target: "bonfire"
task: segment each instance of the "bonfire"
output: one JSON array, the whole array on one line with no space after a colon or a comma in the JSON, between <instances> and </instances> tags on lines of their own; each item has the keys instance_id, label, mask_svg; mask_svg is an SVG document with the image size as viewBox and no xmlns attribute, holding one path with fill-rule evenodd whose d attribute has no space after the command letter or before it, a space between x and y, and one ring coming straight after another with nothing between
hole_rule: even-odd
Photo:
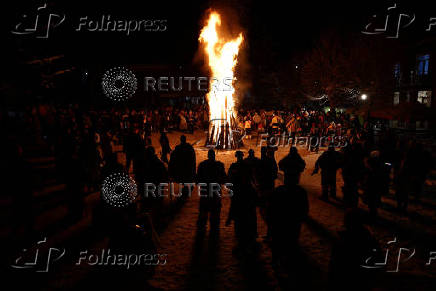
<instances>
[{"instance_id":1,"label":"bonfire","mask_svg":"<svg viewBox=\"0 0 436 291\"><path fill-rule=\"evenodd\" d=\"M220 149L234 149L242 145L241 132L237 128L234 94L235 92L233 85L235 79L234 72L240 47L243 40L243 36L241 32L236 38L230 39L226 38L221 27L221 17L219 13L212 11L205 25L201 31L199 38L200 43L204 48L205 53L208 58L208 63L211 73L209 91L206 97L209 109L209 122L208 135L206 139L206 146L214 146Z\"/></svg>"}]
</instances>

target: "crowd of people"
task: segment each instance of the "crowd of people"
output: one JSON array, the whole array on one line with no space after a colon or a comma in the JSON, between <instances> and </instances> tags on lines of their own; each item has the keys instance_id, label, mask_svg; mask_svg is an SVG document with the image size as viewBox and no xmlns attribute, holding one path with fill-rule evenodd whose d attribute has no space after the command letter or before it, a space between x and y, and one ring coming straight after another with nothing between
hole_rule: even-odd
<instances>
[{"instance_id":1,"label":"crowd of people","mask_svg":"<svg viewBox=\"0 0 436 291\"><path fill-rule=\"evenodd\" d=\"M197 164L195 151L183 134L176 148L171 149L167 135L172 130L179 130L188 133L197 129L206 129L208 125L208 115L204 106L188 110L168 107L150 110L82 110L76 105L64 107L44 106L33 107L24 112L1 116L11 139L8 161L14 164L11 175L24 173L26 144L46 145L54 155L59 182L65 183L69 203L71 218L76 219L82 217L84 193L98 190L101 180L115 170L132 171L138 186L138 193L144 193L144 183L158 184L170 181L181 183L231 183L233 193L226 225L234 224L235 235L238 241L236 253L241 255L251 254L257 250L257 208L269 229L263 238L271 244L274 265L280 266L290 259L297 246L302 223L308 215L309 205L306 190L299 184L300 176L307 166L296 147L291 147L288 155L277 163L275 156L276 146L267 144L261 148L261 158L256 157L254 150L249 150L246 158L241 150L235 152L235 161L226 173L224 164L216 159L214 148L209 150L207 160ZM388 194L391 183L396 193L399 211L406 212L410 194L419 199L426 178L432 167L431 156L417 141L405 141L386 130L376 143L371 137L369 123L344 113L297 109L287 111L274 111L256 110L240 111L238 115L239 126L245 129L248 136L254 133L266 133L270 136L284 133L291 137L302 136L346 136L348 142L346 146L338 150L332 142L317 160L312 175L321 170L322 200L337 199L336 182L337 173L340 168L344 184L342 189L344 205L348 208L345 223L347 231L340 243L347 244L358 240L372 241L362 224L362 220L356 211L359 205L359 189L363 192L363 201L368 204L372 218L376 219L382 196ZM204 233L209 219L211 234L218 235L220 227L221 195L201 195L199 204L198 233ZM155 221L159 221L163 206L161 197L142 197L135 208L144 211L151 211ZM160 132L161 156L157 155L151 141L152 132ZM347 258L345 247L335 251L335 262L342 260L350 261L357 258ZM120 165L117 154L120 145L125 155L126 164ZM279 170L284 172L284 184L276 187ZM189 185L182 188L181 202L190 192ZM19 191L28 193L31 189L26 185L19 185ZM23 199L18 199L17 208L22 207ZM360 243L361 248L369 247Z\"/></svg>"},{"instance_id":2,"label":"crowd of people","mask_svg":"<svg viewBox=\"0 0 436 291\"><path fill-rule=\"evenodd\" d=\"M360 137L363 131L368 130L368 123L355 116L341 112L317 110L311 110L303 108L296 108L293 110L282 111L272 110L240 110L238 113L238 119L239 127L245 129L248 133L255 132L261 132L271 134L281 134L285 133L293 137L300 136L328 136L332 135L339 136L350 136Z\"/></svg>"}]
</instances>

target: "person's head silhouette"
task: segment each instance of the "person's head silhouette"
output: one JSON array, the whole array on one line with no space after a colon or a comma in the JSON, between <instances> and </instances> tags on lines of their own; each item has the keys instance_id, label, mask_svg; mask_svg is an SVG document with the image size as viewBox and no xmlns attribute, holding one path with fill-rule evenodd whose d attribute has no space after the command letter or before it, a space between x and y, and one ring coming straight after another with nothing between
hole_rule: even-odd
<instances>
[{"instance_id":1,"label":"person's head silhouette","mask_svg":"<svg viewBox=\"0 0 436 291\"><path fill-rule=\"evenodd\" d=\"M214 161L215 159L215 151L213 149L209 149L208 154L208 159Z\"/></svg>"},{"instance_id":2,"label":"person's head silhouette","mask_svg":"<svg viewBox=\"0 0 436 291\"><path fill-rule=\"evenodd\" d=\"M330 151L335 151L335 146L333 142L329 144L328 149Z\"/></svg>"},{"instance_id":3,"label":"person's head silhouette","mask_svg":"<svg viewBox=\"0 0 436 291\"><path fill-rule=\"evenodd\" d=\"M186 143L186 136L185 135L181 135L180 140L182 144Z\"/></svg>"},{"instance_id":4,"label":"person's head silhouette","mask_svg":"<svg viewBox=\"0 0 436 291\"><path fill-rule=\"evenodd\" d=\"M243 152L241 151L236 151L235 156L237 159L237 161L242 161L244 156Z\"/></svg>"}]
</instances>

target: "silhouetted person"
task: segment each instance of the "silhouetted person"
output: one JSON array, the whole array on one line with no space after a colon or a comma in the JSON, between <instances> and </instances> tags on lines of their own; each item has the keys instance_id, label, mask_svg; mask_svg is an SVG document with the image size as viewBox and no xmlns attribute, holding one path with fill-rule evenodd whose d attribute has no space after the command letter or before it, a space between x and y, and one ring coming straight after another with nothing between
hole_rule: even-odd
<instances>
[{"instance_id":1,"label":"silhouetted person","mask_svg":"<svg viewBox=\"0 0 436 291\"><path fill-rule=\"evenodd\" d=\"M260 173L258 181L259 195L259 207L260 213L262 217L265 221L268 226L268 221L266 217L266 210L268 206L269 199L274 189L275 185L275 180L277 177L278 169L277 164L275 160L274 155L275 148L266 146L261 148L261 152ZM269 226L267 228L267 234L265 239L269 239L270 235Z\"/></svg>"},{"instance_id":2,"label":"silhouetted person","mask_svg":"<svg viewBox=\"0 0 436 291\"><path fill-rule=\"evenodd\" d=\"M410 176L406 170L405 171L404 167L400 167L399 171L398 169L397 177L395 185L396 189L395 192L397 203L397 208L400 212L405 213L407 212L407 209L409 201L409 195L411 187L411 181Z\"/></svg>"},{"instance_id":3,"label":"silhouetted person","mask_svg":"<svg viewBox=\"0 0 436 291\"><path fill-rule=\"evenodd\" d=\"M99 181L100 167L103 161L98 149L97 150L96 136L94 131L86 129L83 135L78 154L79 154L79 158L83 163L86 181L84 181L89 190L95 190L96 186Z\"/></svg>"},{"instance_id":4,"label":"silhouetted person","mask_svg":"<svg viewBox=\"0 0 436 291\"><path fill-rule=\"evenodd\" d=\"M169 173L171 177L175 182L182 183L191 183L195 181L196 167L196 158L195 151L191 144L186 142L186 136L182 135L180 138L180 142L171 153L170 159L168 167ZM189 193L189 189L185 186L182 191L182 195L185 199L188 195L186 194Z\"/></svg>"},{"instance_id":5,"label":"silhouetted person","mask_svg":"<svg viewBox=\"0 0 436 291\"><path fill-rule=\"evenodd\" d=\"M410 148L406 155L403 166L404 172L409 176L410 182L410 186L409 190L411 195L412 195L418 200L422 193L424 183L428 174L433 166L432 155L426 151L425 151L421 143L413 143Z\"/></svg>"},{"instance_id":6,"label":"silhouetted person","mask_svg":"<svg viewBox=\"0 0 436 291\"><path fill-rule=\"evenodd\" d=\"M358 184L361 179L364 170L363 157L360 148L359 144L355 144L351 145L349 144L344 148L343 152L344 158L343 156L342 174L344 183L343 190L343 197L345 205L349 207L357 207L358 203Z\"/></svg>"},{"instance_id":7,"label":"silhouetted person","mask_svg":"<svg viewBox=\"0 0 436 291\"><path fill-rule=\"evenodd\" d=\"M288 155L282 159L279 163L279 169L284 172L284 185L293 185L299 183L300 175L304 171L306 164L302 157L299 155L296 147L291 147Z\"/></svg>"},{"instance_id":8,"label":"silhouetted person","mask_svg":"<svg viewBox=\"0 0 436 291\"><path fill-rule=\"evenodd\" d=\"M110 210L114 207L110 205L101 197L97 205L93 211L92 220L93 218L93 224L98 227L96 229L104 232L110 228L108 221L108 219L112 220L111 214L112 214ZM105 164L101 171L101 175L102 181L108 177L112 174L117 173L125 173L125 167L117 161L116 155L112 155L107 159ZM135 176L136 183L138 188L138 193L141 193L141 185Z\"/></svg>"},{"instance_id":9,"label":"silhouetted person","mask_svg":"<svg viewBox=\"0 0 436 291\"><path fill-rule=\"evenodd\" d=\"M165 132L162 129L160 138L161 152L161 158L163 162L168 164L168 159L167 155L171 152L171 148L170 147L168 138Z\"/></svg>"},{"instance_id":10,"label":"silhouetted person","mask_svg":"<svg viewBox=\"0 0 436 291\"><path fill-rule=\"evenodd\" d=\"M336 198L336 171L340 168L341 164L341 156L339 152L336 152L333 144L330 144L327 151L323 152L317 160L315 164L315 168L312 175L318 173L320 167L321 169L321 176L322 194L321 198L327 200L330 194L331 198Z\"/></svg>"},{"instance_id":11,"label":"silhouetted person","mask_svg":"<svg viewBox=\"0 0 436 291\"><path fill-rule=\"evenodd\" d=\"M315 123L313 123L309 133L310 133L309 140L308 148L310 151L314 151L318 152L319 148L320 138L319 128L317 127Z\"/></svg>"},{"instance_id":12,"label":"silhouetted person","mask_svg":"<svg viewBox=\"0 0 436 291\"><path fill-rule=\"evenodd\" d=\"M121 256L141 256L141 254L148 254L157 252L153 237L154 235L153 226L150 220L141 220L136 214L136 202L124 207L114 207L107 204L105 210L107 219L105 223L111 226L107 228L105 233L108 239L107 255L109 263L101 269L104 273L104 277L109 281L111 288L115 286L118 288L127 284L133 284L149 278L154 273L154 259L151 259L147 262L137 262L134 266L133 264L127 269L120 264L114 264L114 257Z\"/></svg>"},{"instance_id":13,"label":"silhouetted person","mask_svg":"<svg viewBox=\"0 0 436 291\"><path fill-rule=\"evenodd\" d=\"M107 160L109 156L113 155L112 146L111 141L112 143L112 137L110 133L108 132L106 132L101 134L101 147L103 155L104 160Z\"/></svg>"},{"instance_id":14,"label":"silhouetted person","mask_svg":"<svg viewBox=\"0 0 436 291\"><path fill-rule=\"evenodd\" d=\"M146 169L147 171L147 164L145 148L143 149L139 151L139 150L132 156L133 160L133 173L135 177L135 181L137 185L137 190L139 194L145 193L145 184L147 176ZM143 201L143 202L142 206L146 208L148 204L147 203ZM143 200L148 201L148 198ZM128 169L126 169L128 175Z\"/></svg>"},{"instance_id":15,"label":"silhouetted person","mask_svg":"<svg viewBox=\"0 0 436 291\"><path fill-rule=\"evenodd\" d=\"M164 183L168 182L168 175L167 170L165 166L162 161L158 158L153 147L150 146L145 149L145 166L144 171L145 183L151 183L156 188L155 192L155 196L149 195L144 195L144 201L143 199L145 209L153 209L154 218L158 218L161 214L164 195L168 195L168 193L162 193L160 197L157 189L160 183Z\"/></svg>"},{"instance_id":16,"label":"silhouetted person","mask_svg":"<svg viewBox=\"0 0 436 291\"><path fill-rule=\"evenodd\" d=\"M107 177L111 174L117 172L124 172L125 168L118 162L117 157L116 155L110 155L106 161L101 171L101 176L103 179Z\"/></svg>"},{"instance_id":17,"label":"silhouetted person","mask_svg":"<svg viewBox=\"0 0 436 291\"><path fill-rule=\"evenodd\" d=\"M377 210L380 206L381 202L382 190L381 186L385 177L385 170L382 163L380 159L380 152L376 151L371 152L366 164L366 179L364 185L364 194L367 200L370 213L373 218L377 215Z\"/></svg>"},{"instance_id":18,"label":"silhouetted person","mask_svg":"<svg viewBox=\"0 0 436 291\"><path fill-rule=\"evenodd\" d=\"M130 132L127 136L124 145L124 149L126 156L126 168L127 172L129 172L131 160L138 159L137 155L143 155L144 150L145 148L145 144L139 134L139 130L135 128L135 130Z\"/></svg>"},{"instance_id":19,"label":"silhouetted person","mask_svg":"<svg viewBox=\"0 0 436 291\"><path fill-rule=\"evenodd\" d=\"M298 185L296 179L288 180L288 184L277 187L272 193L267 211L267 218L269 222L269 226L271 235L271 245L274 265L279 265L283 263L289 262L298 250L298 241L302 222L306 219L309 208L307 193L302 187Z\"/></svg>"},{"instance_id":20,"label":"silhouetted person","mask_svg":"<svg viewBox=\"0 0 436 291\"><path fill-rule=\"evenodd\" d=\"M249 174L249 169L243 158L243 153L239 150L235 154L237 161L230 166L228 173L228 178L232 186L233 194L231 198L231 203L228 218L225 225L230 225L231 221L234 221L235 234L238 241L238 250L244 251L248 248L253 247L257 236L257 222L256 209L257 197L255 189L253 188Z\"/></svg>"},{"instance_id":21,"label":"silhouetted person","mask_svg":"<svg viewBox=\"0 0 436 291\"><path fill-rule=\"evenodd\" d=\"M262 147L261 150L260 171L258 172L260 173L258 181L259 183L259 187L261 191L272 191L275 186L275 180L277 177L278 169L276 161L274 155L274 149L269 147Z\"/></svg>"},{"instance_id":22,"label":"silhouetted person","mask_svg":"<svg viewBox=\"0 0 436 291\"><path fill-rule=\"evenodd\" d=\"M260 168L261 166L260 159L255 156L255 153L253 149L250 149L248 152L248 157L244 159L244 164L245 162L247 166L249 171L249 176L250 174L253 183L257 183L260 173Z\"/></svg>"},{"instance_id":23,"label":"silhouetted person","mask_svg":"<svg viewBox=\"0 0 436 291\"><path fill-rule=\"evenodd\" d=\"M215 153L213 149L208 150L208 159L199 164L197 174L197 183L203 183L207 185L202 186L200 193L199 214L197 223L199 232L204 232L208 217L210 221L210 230L216 233L219 229L221 206L221 191L216 192L212 190L212 186L216 188L224 183L226 178L225 168L223 163L215 160Z\"/></svg>"},{"instance_id":24,"label":"silhouetted person","mask_svg":"<svg viewBox=\"0 0 436 291\"><path fill-rule=\"evenodd\" d=\"M369 270L363 267L367 259L377 254L373 251L379 249L378 243L368 229L364 227L361 216L356 208L345 213L344 222L345 230L339 233L339 240L333 245L329 269L329 290L344 290L348 289L359 290L370 290L369 286L373 281L370 276L372 270Z\"/></svg>"}]
</instances>

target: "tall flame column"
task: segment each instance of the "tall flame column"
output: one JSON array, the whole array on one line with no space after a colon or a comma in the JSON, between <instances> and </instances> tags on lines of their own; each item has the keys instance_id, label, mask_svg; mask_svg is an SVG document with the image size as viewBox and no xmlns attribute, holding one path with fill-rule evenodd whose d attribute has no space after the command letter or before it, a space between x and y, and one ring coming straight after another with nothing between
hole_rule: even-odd
<instances>
[{"instance_id":1,"label":"tall flame column","mask_svg":"<svg viewBox=\"0 0 436 291\"><path fill-rule=\"evenodd\" d=\"M200 44L204 46L212 76L210 77L209 91L206 97L209 105L209 127L208 136L206 140L206 145L214 145L218 148L228 149L238 147L238 142L234 135L238 135L236 129L234 93L235 91L233 86L234 76L234 70L237 63L237 58L240 46L243 40L242 32L235 39L227 40L219 34L218 30L221 26L221 16L216 12L212 11L209 16L206 25L202 30L199 37Z\"/></svg>"}]
</instances>

